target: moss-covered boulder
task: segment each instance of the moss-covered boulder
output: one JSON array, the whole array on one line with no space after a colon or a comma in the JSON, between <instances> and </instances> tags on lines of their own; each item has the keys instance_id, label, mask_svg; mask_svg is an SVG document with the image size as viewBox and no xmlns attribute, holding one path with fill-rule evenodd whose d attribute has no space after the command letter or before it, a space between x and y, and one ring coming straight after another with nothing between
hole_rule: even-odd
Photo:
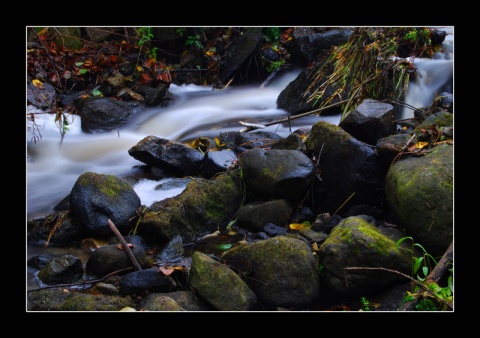
<instances>
[{"instance_id":1,"label":"moss-covered boulder","mask_svg":"<svg viewBox=\"0 0 480 338\"><path fill-rule=\"evenodd\" d=\"M129 297L113 296L109 296L94 294L82 293L73 291L69 292L66 292L62 289L45 289L28 293L27 303L27 309L30 311L119 311L124 308L127 307L135 308L135 302Z\"/></svg>"},{"instance_id":2,"label":"moss-covered boulder","mask_svg":"<svg viewBox=\"0 0 480 338\"><path fill-rule=\"evenodd\" d=\"M151 210L144 215L138 225L138 234L154 242L164 244L177 235L181 236L184 242L194 241L197 236L214 231L220 228L225 228L240 208L242 201L242 182L238 171L230 171L217 176L212 180L194 178L180 195L152 204Z\"/></svg>"},{"instance_id":3,"label":"moss-covered boulder","mask_svg":"<svg viewBox=\"0 0 480 338\"><path fill-rule=\"evenodd\" d=\"M325 274L322 280L328 293L335 296L354 297L363 296L384 290L388 287L397 284L405 283L406 279L400 275L383 269L394 270L408 275L411 271L412 262L411 253L407 250L400 247L397 249L396 242L383 234L380 230L361 217L352 216L342 220L331 232L325 241L319 248L318 255ZM349 270L345 268L357 268Z\"/></svg>"},{"instance_id":4,"label":"moss-covered boulder","mask_svg":"<svg viewBox=\"0 0 480 338\"><path fill-rule=\"evenodd\" d=\"M70 206L78 221L90 236L95 236L102 237L111 236L113 233L108 224L108 219L110 219L119 231L124 235L130 231L134 224L132 220L136 215L136 210L140 207L141 203L140 199L133 188L127 182L115 175L108 175L91 172L87 172L79 176L71 191L70 198Z\"/></svg>"},{"instance_id":5,"label":"moss-covered boulder","mask_svg":"<svg viewBox=\"0 0 480 338\"><path fill-rule=\"evenodd\" d=\"M225 252L222 256L225 262L243 276L247 284L256 294L264 307L273 309L280 307L294 310L307 308L320 299L320 289L317 262L309 246L301 240L284 236L277 236L273 238L249 244L237 246Z\"/></svg>"},{"instance_id":6,"label":"moss-covered boulder","mask_svg":"<svg viewBox=\"0 0 480 338\"><path fill-rule=\"evenodd\" d=\"M402 159L390 167L385 180L385 189L387 201L395 218L397 225L405 228L407 232L411 234L415 241L425 247L430 254L437 256L442 256L452 241L453 235L453 146L445 144L433 147L424 157L410 157Z\"/></svg>"},{"instance_id":7,"label":"moss-covered boulder","mask_svg":"<svg viewBox=\"0 0 480 338\"><path fill-rule=\"evenodd\" d=\"M246 311L253 310L257 304L257 296L237 274L227 266L211 258L205 254L198 251L192 255L192 262L190 274L190 285L197 291L201 297L216 309L222 311Z\"/></svg>"}]
</instances>

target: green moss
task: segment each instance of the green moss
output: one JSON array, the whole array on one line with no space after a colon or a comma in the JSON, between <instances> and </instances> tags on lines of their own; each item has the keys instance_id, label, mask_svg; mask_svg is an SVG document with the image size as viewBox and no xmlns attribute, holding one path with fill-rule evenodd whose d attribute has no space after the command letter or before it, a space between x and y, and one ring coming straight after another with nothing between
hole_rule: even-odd
<instances>
[{"instance_id":1,"label":"green moss","mask_svg":"<svg viewBox=\"0 0 480 338\"><path fill-rule=\"evenodd\" d=\"M128 184L119 178L113 175L107 175L92 173L85 173L79 178L78 183L82 185L87 186L95 185L101 193L113 199L116 199L120 193L124 191L130 187Z\"/></svg>"},{"instance_id":2,"label":"green moss","mask_svg":"<svg viewBox=\"0 0 480 338\"><path fill-rule=\"evenodd\" d=\"M351 136L342 129L336 125L327 122L321 121L313 125L309 136L305 143L308 149L314 149L316 153L320 148L324 142L323 141L331 140L335 140L335 142L347 142L350 140Z\"/></svg>"},{"instance_id":3,"label":"green moss","mask_svg":"<svg viewBox=\"0 0 480 338\"><path fill-rule=\"evenodd\" d=\"M370 249L372 249L382 255L387 255L396 250L396 244L389 238L383 235L377 228L361 218L357 217L351 217L344 220L339 226L335 227L332 233L334 235L329 237L326 243L330 244L334 243L350 245L354 242ZM355 249L355 246L351 247Z\"/></svg>"},{"instance_id":4,"label":"green moss","mask_svg":"<svg viewBox=\"0 0 480 338\"><path fill-rule=\"evenodd\" d=\"M441 112L437 114L429 117L422 122L419 126L415 128L415 132L418 134L423 134L420 129L428 129L435 125L439 128L453 126L453 114L446 112Z\"/></svg>"}]
</instances>

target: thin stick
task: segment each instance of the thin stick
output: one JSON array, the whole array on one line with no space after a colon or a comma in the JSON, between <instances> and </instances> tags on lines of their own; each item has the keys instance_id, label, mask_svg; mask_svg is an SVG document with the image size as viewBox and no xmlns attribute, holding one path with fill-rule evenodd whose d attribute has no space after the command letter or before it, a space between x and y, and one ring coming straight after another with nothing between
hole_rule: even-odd
<instances>
[{"instance_id":1,"label":"thin stick","mask_svg":"<svg viewBox=\"0 0 480 338\"><path fill-rule=\"evenodd\" d=\"M452 308L452 304L449 302L440 298L434 293L425 285L422 283L403 273L392 269L377 267L379 268L369 267L346 267L345 270L379 270L391 272L402 276L410 280L415 283L426 292L432 295L434 298ZM346 280L346 275L345 278Z\"/></svg>"},{"instance_id":2,"label":"thin stick","mask_svg":"<svg viewBox=\"0 0 480 338\"><path fill-rule=\"evenodd\" d=\"M334 213L331 217L332 217L337 214L340 209L355 195L355 192L353 192L342 204Z\"/></svg>"},{"instance_id":3,"label":"thin stick","mask_svg":"<svg viewBox=\"0 0 480 338\"><path fill-rule=\"evenodd\" d=\"M42 290L47 289L62 287L67 287L84 285L96 283L100 282L104 280L113 275L115 275L122 272L127 271L132 269L132 267L128 267L130 268L126 268L119 270L117 270L108 274L103 277L98 279L94 279L80 282L63 284L50 285L38 288L27 290L27 292L38 291Z\"/></svg>"},{"instance_id":4,"label":"thin stick","mask_svg":"<svg viewBox=\"0 0 480 338\"><path fill-rule=\"evenodd\" d=\"M127 253L132 262L137 270L142 270L142 269L130 248L123 237L118 230L114 224L110 219L107 220L108 224L111 229L119 240L122 245L122 246Z\"/></svg>"},{"instance_id":5,"label":"thin stick","mask_svg":"<svg viewBox=\"0 0 480 338\"><path fill-rule=\"evenodd\" d=\"M269 126L273 125L288 122L289 124L291 120L293 120L307 116L312 115L317 113L340 105L344 103L350 101L348 100L344 100L333 104L304 113L298 115L292 116L289 115L287 118L263 124L261 125L265 126ZM248 126L248 127L241 130L241 132L246 132L257 129L256 127Z\"/></svg>"}]
</instances>

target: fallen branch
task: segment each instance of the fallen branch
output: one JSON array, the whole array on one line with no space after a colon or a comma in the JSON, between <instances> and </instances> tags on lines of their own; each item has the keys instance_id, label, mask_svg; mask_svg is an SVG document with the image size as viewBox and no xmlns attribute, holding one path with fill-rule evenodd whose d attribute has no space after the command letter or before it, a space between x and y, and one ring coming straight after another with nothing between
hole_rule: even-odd
<instances>
[{"instance_id":1,"label":"fallen branch","mask_svg":"<svg viewBox=\"0 0 480 338\"><path fill-rule=\"evenodd\" d=\"M447 249L445 253L437 264L427 277L425 282L428 284L432 282L438 283L438 282L444 275L447 272L450 265L453 261L453 241ZM414 310L420 299L416 298L415 299L403 305L399 308L399 311L410 311ZM449 304L450 308L452 306Z\"/></svg>"},{"instance_id":2,"label":"fallen branch","mask_svg":"<svg viewBox=\"0 0 480 338\"><path fill-rule=\"evenodd\" d=\"M429 281L433 281L437 282L442 277L448 266L453 255L453 243L451 243L445 254L432 271L426 278L427 283L423 283L403 273L398 271L386 268L376 267L378 268L370 267L348 267L343 269L348 270L379 270L391 272L402 276L408 279L416 284L426 292L433 296L437 300L447 305L448 307L453 308L452 303L444 300L440 298L433 292L428 288ZM419 300L415 298L415 300L405 304L397 310L399 311L410 311L414 309L417 304ZM346 274L345 280L348 286Z\"/></svg>"},{"instance_id":3,"label":"fallen branch","mask_svg":"<svg viewBox=\"0 0 480 338\"><path fill-rule=\"evenodd\" d=\"M304 113L298 115L292 116L279 120L263 124L255 125L248 125L247 127L239 131L242 132L246 132L258 129L259 128L264 128L267 126L269 126L282 123L289 122L296 119L302 118L306 116L312 115L320 112L340 105L349 101L350 100L345 100L320 108ZM245 125L245 122L240 123L244 125Z\"/></svg>"},{"instance_id":4,"label":"fallen branch","mask_svg":"<svg viewBox=\"0 0 480 338\"><path fill-rule=\"evenodd\" d=\"M110 219L107 220L108 224L111 229L119 240L122 246L127 253L132 262L137 270L142 270L141 266L140 265L134 255L127 243L114 224Z\"/></svg>"},{"instance_id":5,"label":"fallen branch","mask_svg":"<svg viewBox=\"0 0 480 338\"><path fill-rule=\"evenodd\" d=\"M128 267L130 268L126 268L119 270L117 270L108 274L103 277L98 279L94 279L81 282L62 284L51 285L33 289L27 290L27 292L38 291L45 289L48 289L62 287L68 287L84 285L102 282L106 279L111 276L122 272L127 271L132 269L132 267Z\"/></svg>"},{"instance_id":6,"label":"fallen branch","mask_svg":"<svg viewBox=\"0 0 480 338\"><path fill-rule=\"evenodd\" d=\"M432 295L434 298L452 308L452 304L449 302L442 299L438 298L438 296L434 293L425 285L421 282L414 279L409 276L398 271L379 267L380 268L366 267L347 267L349 268L345 268L345 270L379 270L386 271L398 274L410 280L415 283L426 292ZM403 309L399 309L399 311L409 311L404 309ZM345 275L345 279L346 281L346 277Z\"/></svg>"}]
</instances>

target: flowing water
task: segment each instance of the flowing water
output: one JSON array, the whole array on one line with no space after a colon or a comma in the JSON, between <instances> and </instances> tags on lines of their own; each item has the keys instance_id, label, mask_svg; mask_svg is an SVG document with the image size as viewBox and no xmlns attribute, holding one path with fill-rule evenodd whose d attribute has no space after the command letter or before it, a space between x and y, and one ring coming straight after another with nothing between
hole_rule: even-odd
<instances>
[{"instance_id":1,"label":"flowing water","mask_svg":"<svg viewBox=\"0 0 480 338\"><path fill-rule=\"evenodd\" d=\"M53 207L69 194L77 178L84 172L92 172L122 176L135 174L144 163L137 161L128 154L128 149L149 135L181 142L192 140L201 136L213 139L222 132L242 130L243 126L238 122L266 123L286 118L288 113L276 107L276 101L281 91L299 74L301 70L293 70L276 78L263 88L248 86L236 88L230 87L222 91L215 91L209 86L184 85L180 86L171 85L170 91L175 97L175 103L165 108L151 108L140 113L128 126L113 132L94 134L82 133L80 126L80 117L70 116L70 129L61 142L60 131L50 114L36 114L37 131L30 120L27 124L26 134L27 140L27 219L45 216L51 212ZM416 59L414 64L422 75L420 79L411 83L406 98L406 102L418 108L429 106L437 95L453 81L453 32L446 29L448 34L442 47L434 59L425 60ZM182 189L163 192L153 187L170 179L165 178L160 181L142 179L134 187L143 204L148 206L154 202L180 193ZM314 115L291 121L291 127L287 124L275 124L262 130L278 133L282 137L288 136L290 132L303 127L309 128L320 120L338 124L341 116L323 116ZM45 254L46 250L37 247L27 246L27 256L31 257L40 253ZM72 254L76 253L70 249L53 248L57 254L64 254L61 250ZM412 111L404 110L402 118L407 118L413 115ZM41 138L34 142L33 130ZM33 277L29 271L29 284Z\"/></svg>"}]
</instances>

